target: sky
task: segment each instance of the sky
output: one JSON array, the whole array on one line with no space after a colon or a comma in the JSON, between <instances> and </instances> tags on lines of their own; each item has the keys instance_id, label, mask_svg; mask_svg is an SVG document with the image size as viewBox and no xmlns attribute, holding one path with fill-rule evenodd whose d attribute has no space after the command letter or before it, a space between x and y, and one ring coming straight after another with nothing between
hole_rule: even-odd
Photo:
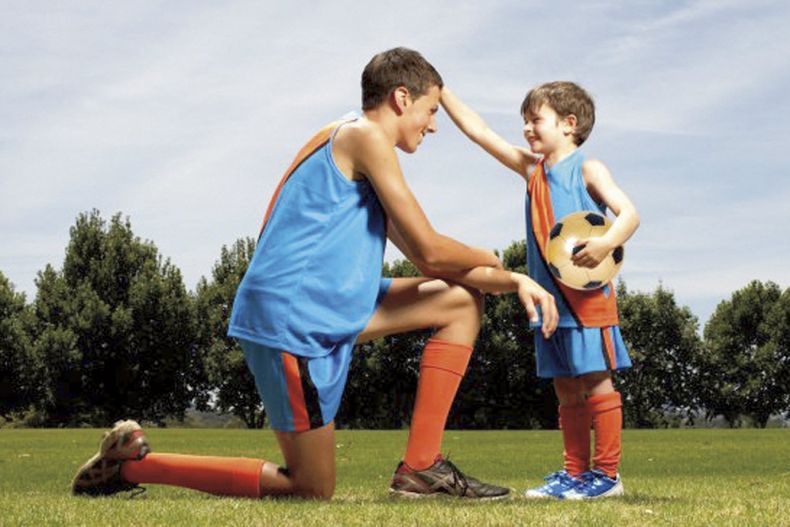
<instances>
[{"instance_id":1,"label":"sky","mask_svg":"<svg viewBox=\"0 0 790 527\"><path fill-rule=\"evenodd\" d=\"M35 276L48 264L61 268L71 226L78 214L97 208L106 220L118 212L130 219L135 235L150 241L182 271L186 287L193 290L201 276L209 276L223 246L247 236L255 237L271 193L299 147L321 126L360 106L359 76L374 53L400 45L419 50L441 73L445 82L499 134L516 144L524 144L519 106L528 88L552 80L574 80L596 98L597 124L583 149L586 156L602 160L639 210L642 225L627 245L622 277L630 290L650 292L663 285L704 324L719 303L755 279L790 287L790 188L788 159L790 107L790 3L779 1L496 1L320 1L305 3L262 1L6 2L0 3L0 270L30 302L36 295ZM472 245L501 250L524 237L524 182L466 139L441 112L438 133L426 138L416 155L399 155L408 182L436 230ZM386 260L401 257L397 250L387 249Z\"/></svg>"}]
</instances>

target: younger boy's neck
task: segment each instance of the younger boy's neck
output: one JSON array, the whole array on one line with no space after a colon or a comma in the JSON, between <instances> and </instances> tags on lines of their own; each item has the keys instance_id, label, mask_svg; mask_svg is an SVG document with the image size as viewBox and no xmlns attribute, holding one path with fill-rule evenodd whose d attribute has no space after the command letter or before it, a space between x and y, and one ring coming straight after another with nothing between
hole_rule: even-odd
<instances>
[{"instance_id":1,"label":"younger boy's neck","mask_svg":"<svg viewBox=\"0 0 790 527\"><path fill-rule=\"evenodd\" d=\"M553 151L546 154L545 157L545 163L548 169L553 166L576 151L579 147L572 143L567 145L564 145Z\"/></svg>"}]
</instances>

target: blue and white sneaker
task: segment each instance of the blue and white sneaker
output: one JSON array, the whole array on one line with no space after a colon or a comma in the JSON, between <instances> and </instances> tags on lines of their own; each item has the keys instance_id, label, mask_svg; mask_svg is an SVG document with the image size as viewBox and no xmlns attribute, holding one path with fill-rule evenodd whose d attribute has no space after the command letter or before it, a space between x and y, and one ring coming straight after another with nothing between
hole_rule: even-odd
<instances>
[{"instance_id":1,"label":"blue and white sneaker","mask_svg":"<svg viewBox=\"0 0 790 527\"><path fill-rule=\"evenodd\" d=\"M573 477L565 470L560 470L549 475L544 478L545 484L537 488L529 489L524 492L524 497L532 499L543 499L550 498L563 499L564 495L583 483L584 482Z\"/></svg>"},{"instance_id":2,"label":"blue and white sneaker","mask_svg":"<svg viewBox=\"0 0 790 527\"><path fill-rule=\"evenodd\" d=\"M607 476L604 472L595 469L585 473L581 476L583 483L570 490L563 495L563 499L574 500L582 500L604 498L624 495L624 489L619 473L614 479Z\"/></svg>"}]
</instances>

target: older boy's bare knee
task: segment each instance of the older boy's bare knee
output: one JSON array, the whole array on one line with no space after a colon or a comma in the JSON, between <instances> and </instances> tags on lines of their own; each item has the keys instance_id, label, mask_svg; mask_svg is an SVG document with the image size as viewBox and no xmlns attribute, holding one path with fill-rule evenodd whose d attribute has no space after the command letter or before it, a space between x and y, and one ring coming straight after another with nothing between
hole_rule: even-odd
<instances>
[{"instance_id":1,"label":"older boy's bare knee","mask_svg":"<svg viewBox=\"0 0 790 527\"><path fill-rule=\"evenodd\" d=\"M330 482L302 481L295 479L293 492L295 496L308 499L324 500L328 500L332 498L335 490L335 481Z\"/></svg>"},{"instance_id":2,"label":"older boy's bare knee","mask_svg":"<svg viewBox=\"0 0 790 527\"><path fill-rule=\"evenodd\" d=\"M453 283L448 290L449 302L457 317L466 319L464 321L474 320L479 324L482 317L484 306L484 295L477 290Z\"/></svg>"}]
</instances>

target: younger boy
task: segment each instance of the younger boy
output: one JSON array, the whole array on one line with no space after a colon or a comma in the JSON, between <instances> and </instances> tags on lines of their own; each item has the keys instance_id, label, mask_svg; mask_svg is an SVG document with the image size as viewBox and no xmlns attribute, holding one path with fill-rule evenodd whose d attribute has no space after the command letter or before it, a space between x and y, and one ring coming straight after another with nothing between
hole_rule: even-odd
<instances>
[{"instance_id":1,"label":"younger boy","mask_svg":"<svg viewBox=\"0 0 790 527\"><path fill-rule=\"evenodd\" d=\"M599 161L585 158L578 149L590 134L595 119L593 101L583 89L571 82L551 82L530 90L521 106L525 137L531 149L514 146L489 129L482 119L445 87L442 92L442 104L455 123L466 135L527 181L526 212L527 263L529 275L555 297L560 317L558 329L552 336L535 334L537 372L540 377L553 379L559 403L559 417L564 443L564 468L545 477L546 484L525 492L528 498L590 499L623 494L623 486L618 472L621 450L622 406L620 394L613 389L610 371L631 367L631 363L621 336L614 290L611 284L594 291L575 291L554 280L547 267L542 253L548 234L556 220L572 212L583 210L613 211L617 218L610 230L603 236L580 240L577 245L583 247L573 258L575 265L594 268L614 249L627 241L638 227L638 215L632 202L614 182L607 168ZM590 470L590 426L595 430L594 456Z\"/></svg>"},{"instance_id":2,"label":"younger boy","mask_svg":"<svg viewBox=\"0 0 790 527\"><path fill-rule=\"evenodd\" d=\"M428 133L434 133L442 80L434 68L417 52L400 47L375 55L362 73L363 118L328 124L301 150L278 187L266 213L256 251L236 294L228 334L239 339L287 465L283 468L264 460L150 453L143 431L134 421L118 422L101 443L100 451L79 470L73 482L74 494L104 495L135 488L140 483L170 484L222 495L258 497L274 494L329 499L335 488L334 418L345 384L354 344L396 333L428 328L436 329L423 352L416 399L405 456L394 474L389 490L395 495L419 497L443 494L467 498L497 499L508 495L508 489L469 478L439 454L446 417L467 366L481 322L481 292L517 292L531 319L537 320L536 302L544 315L542 329L548 337L557 325L557 311L552 297L526 276L504 271L494 252L466 246L434 231L404 180L394 148L413 153ZM424 278L381 279L381 266L387 237L425 274Z\"/></svg>"}]
</instances>

